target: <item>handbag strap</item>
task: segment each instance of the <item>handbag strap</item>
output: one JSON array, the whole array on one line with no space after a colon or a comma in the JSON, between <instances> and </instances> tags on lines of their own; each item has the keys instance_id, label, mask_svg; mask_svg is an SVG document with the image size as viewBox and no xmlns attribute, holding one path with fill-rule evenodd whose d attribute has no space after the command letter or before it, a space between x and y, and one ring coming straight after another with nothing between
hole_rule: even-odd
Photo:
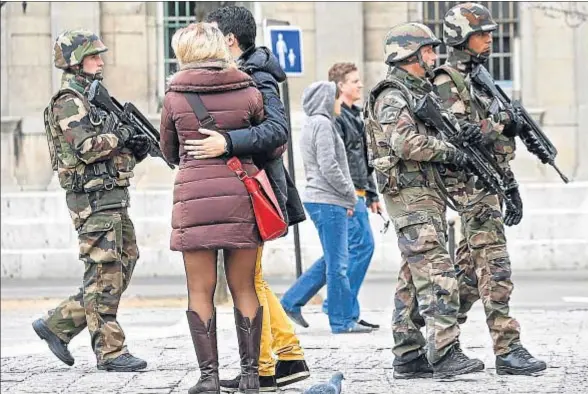
<instances>
[{"instance_id":1,"label":"handbag strap","mask_svg":"<svg viewBox=\"0 0 588 394\"><path fill-rule=\"evenodd\" d=\"M239 179L242 180L249 177L249 176L245 170L243 169L241 161L236 157L235 156L227 160L227 166L233 171L234 171Z\"/></svg>"},{"instance_id":2,"label":"handbag strap","mask_svg":"<svg viewBox=\"0 0 588 394\"><path fill-rule=\"evenodd\" d=\"M216 130L217 129L215 120L214 119L206 108L203 102L198 93L187 93L183 93L186 98L199 122L202 127Z\"/></svg>"},{"instance_id":3,"label":"handbag strap","mask_svg":"<svg viewBox=\"0 0 588 394\"><path fill-rule=\"evenodd\" d=\"M212 129L217 129L215 120L213 119L203 102L198 93L183 93L200 123L201 127ZM228 167L235 172L238 178L242 180L248 176L247 172L243 169L241 161L235 156L226 161Z\"/></svg>"}]
</instances>

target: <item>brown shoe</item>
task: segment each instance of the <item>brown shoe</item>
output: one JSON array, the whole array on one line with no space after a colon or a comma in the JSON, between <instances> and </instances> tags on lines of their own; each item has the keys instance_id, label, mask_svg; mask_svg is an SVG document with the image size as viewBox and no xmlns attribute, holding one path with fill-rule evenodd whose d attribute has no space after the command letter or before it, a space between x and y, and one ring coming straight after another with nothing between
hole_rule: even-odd
<instances>
[{"instance_id":1,"label":"brown shoe","mask_svg":"<svg viewBox=\"0 0 588 394\"><path fill-rule=\"evenodd\" d=\"M205 325L196 312L189 310L186 313L194 347L198 361L201 375L196 385L189 389L189 394L220 394L220 390L218 369L219 369L217 344L216 327L216 311L214 308L212 318Z\"/></svg>"},{"instance_id":2,"label":"brown shoe","mask_svg":"<svg viewBox=\"0 0 588 394\"><path fill-rule=\"evenodd\" d=\"M239 385L239 392L246 394L258 394L260 389L259 374L259 362L263 307L259 306L253 320L243 316L237 308L234 308L234 312L241 363L241 377Z\"/></svg>"}]
</instances>

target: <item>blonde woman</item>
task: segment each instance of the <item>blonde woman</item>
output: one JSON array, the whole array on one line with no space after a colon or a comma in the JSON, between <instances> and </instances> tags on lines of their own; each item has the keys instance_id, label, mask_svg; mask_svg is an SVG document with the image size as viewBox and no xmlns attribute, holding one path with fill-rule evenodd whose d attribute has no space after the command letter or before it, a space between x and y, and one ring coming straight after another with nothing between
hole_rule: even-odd
<instances>
[{"instance_id":1,"label":"blonde woman","mask_svg":"<svg viewBox=\"0 0 588 394\"><path fill-rule=\"evenodd\" d=\"M242 377L239 388L240 393L259 393L258 365L262 317L262 310L255 292L254 277L257 255L261 242L249 196L242 182L226 164L226 157L203 159L187 155L183 145L186 139L201 139L206 137L198 131L201 125L188 101L188 94L197 94L212 117L219 131L244 128L261 123L264 117L262 97L250 77L235 67L221 31L208 23L196 23L177 31L172 39L172 45L181 69L170 80L166 93L161 118L161 149L166 158L180 167L175 180L172 219L171 250L183 252L189 298L187 316L201 373L198 383L190 389L189 394L205 394L220 393L218 373L218 360L215 311L213 300L217 276L216 267L217 250L224 249L227 280L235 306L234 311L238 337ZM250 157L240 157L245 170L252 175L257 171Z\"/></svg>"}]
</instances>

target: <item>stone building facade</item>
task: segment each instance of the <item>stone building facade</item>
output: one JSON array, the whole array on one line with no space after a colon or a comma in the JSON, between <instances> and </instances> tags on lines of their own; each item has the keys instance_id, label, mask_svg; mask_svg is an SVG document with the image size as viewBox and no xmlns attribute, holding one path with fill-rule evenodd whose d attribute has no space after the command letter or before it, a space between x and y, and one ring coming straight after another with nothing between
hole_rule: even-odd
<instances>
[{"instance_id":1,"label":"stone building facade","mask_svg":"<svg viewBox=\"0 0 588 394\"><path fill-rule=\"evenodd\" d=\"M98 32L110 50L105 55L105 83L113 95L123 101L131 101L157 124L159 107L164 92L166 73L174 65L168 42L175 27L201 18L211 9L224 2L28 2L25 9L22 2L7 2L1 8L2 224L2 276L31 277L47 275L45 268L53 267L52 275L76 275L82 268L77 262L75 235L69 222L63 196L50 169L41 113L59 83L60 73L52 67L52 48L55 37L64 29L82 27ZM561 268L588 268L588 175L588 75L588 5L574 2L496 2L490 6L503 27L497 32L492 71L504 78L503 86L530 109L559 150L558 165L574 182L565 187L551 168L542 165L521 146L514 167L522 188L526 214L521 225L507 231L514 265L528 269ZM383 37L391 26L406 21L423 21L437 28L444 9L456 2L236 2L250 8L258 23L258 44L264 44L263 19L286 20L303 30L304 76L289 79L297 182L303 188L304 174L297 150L297 135L301 119L300 100L303 89L313 81L326 78L329 66L336 61L351 61L359 65L367 92L386 72L383 62ZM137 168L133 196L133 209L142 250L143 275L182 274L181 259L168 251L169 223L173 175L165 165L152 158ZM380 219L374 216L373 224L378 244L373 271L392 272L397 268L399 259L393 235L379 235ZM267 244L268 273L290 275L294 272L292 238ZM308 266L320 253L320 244L311 223L301 225L304 263Z\"/></svg>"}]
</instances>

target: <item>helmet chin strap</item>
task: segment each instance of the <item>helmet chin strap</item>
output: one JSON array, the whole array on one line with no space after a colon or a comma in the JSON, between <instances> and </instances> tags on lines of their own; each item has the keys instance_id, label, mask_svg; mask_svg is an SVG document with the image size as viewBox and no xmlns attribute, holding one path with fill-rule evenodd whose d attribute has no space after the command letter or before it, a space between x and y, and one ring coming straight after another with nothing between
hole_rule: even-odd
<instances>
[{"instance_id":1,"label":"helmet chin strap","mask_svg":"<svg viewBox=\"0 0 588 394\"><path fill-rule=\"evenodd\" d=\"M93 74L93 80L95 80L102 81L103 79L103 74L100 72Z\"/></svg>"},{"instance_id":2,"label":"helmet chin strap","mask_svg":"<svg viewBox=\"0 0 588 394\"><path fill-rule=\"evenodd\" d=\"M92 81L96 80L101 81L103 80L103 76L101 72L95 73L93 74L85 72L81 66L79 66L75 69L77 70L77 74L86 79L90 81Z\"/></svg>"},{"instance_id":3,"label":"helmet chin strap","mask_svg":"<svg viewBox=\"0 0 588 394\"><path fill-rule=\"evenodd\" d=\"M482 64L484 63L489 59L490 55L490 50L480 53L478 53L469 47L467 43L464 46L464 48L465 52L469 54L471 57L472 61L478 64Z\"/></svg>"},{"instance_id":4,"label":"helmet chin strap","mask_svg":"<svg viewBox=\"0 0 588 394\"><path fill-rule=\"evenodd\" d=\"M425 76L430 79L434 78L435 76L434 69L433 67L428 65L423 59L420 50L417 52L417 56L418 64L424 69L425 73Z\"/></svg>"},{"instance_id":5,"label":"helmet chin strap","mask_svg":"<svg viewBox=\"0 0 588 394\"><path fill-rule=\"evenodd\" d=\"M103 76L101 72L92 74L81 71L81 73L80 74L92 81L96 80L101 81L103 80Z\"/></svg>"}]
</instances>

